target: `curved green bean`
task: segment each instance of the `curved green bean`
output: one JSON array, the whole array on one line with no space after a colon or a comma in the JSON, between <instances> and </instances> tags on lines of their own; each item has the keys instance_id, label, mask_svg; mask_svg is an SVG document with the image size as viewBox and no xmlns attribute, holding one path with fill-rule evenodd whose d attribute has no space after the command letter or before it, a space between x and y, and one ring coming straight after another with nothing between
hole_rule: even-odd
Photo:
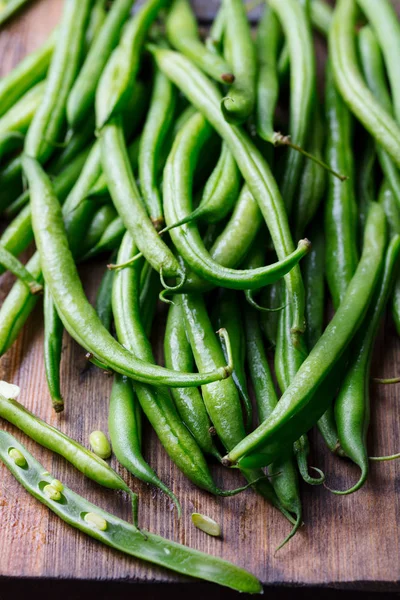
<instances>
[{"instance_id":1,"label":"curved green bean","mask_svg":"<svg viewBox=\"0 0 400 600\"><path fill-rule=\"evenodd\" d=\"M53 407L56 413L60 412L64 410L64 401L61 393L60 384L60 366L62 350L62 344L64 328L54 303L50 292L47 286L45 286L43 314L44 312L44 363L47 383Z\"/></svg>"}]
</instances>

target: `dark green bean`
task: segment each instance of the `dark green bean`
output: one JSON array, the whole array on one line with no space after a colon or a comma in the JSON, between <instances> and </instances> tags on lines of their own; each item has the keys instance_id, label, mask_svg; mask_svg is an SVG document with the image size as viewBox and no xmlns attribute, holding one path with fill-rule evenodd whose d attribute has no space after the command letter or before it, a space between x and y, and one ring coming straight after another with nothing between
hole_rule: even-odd
<instances>
[{"instance_id":1,"label":"dark green bean","mask_svg":"<svg viewBox=\"0 0 400 600\"><path fill-rule=\"evenodd\" d=\"M125 227L120 217L116 217L109 225L104 232L97 244L89 250L83 258L84 261L105 252L109 252L118 248L126 231Z\"/></svg>"},{"instance_id":2,"label":"dark green bean","mask_svg":"<svg viewBox=\"0 0 400 600\"><path fill-rule=\"evenodd\" d=\"M250 573L223 560L191 549L153 534L139 530L134 526L104 511L73 492L64 485L62 492L62 502L51 500L42 490L52 478L41 464L37 462L17 440L5 432L0 432L0 458L15 477L28 492L45 505L67 523L105 544L125 553L186 575L200 578L223 585L243 592L258 593L262 591L261 583ZM27 464L20 468L9 454L12 449L18 450Z\"/></svg>"},{"instance_id":3,"label":"dark green bean","mask_svg":"<svg viewBox=\"0 0 400 600\"><path fill-rule=\"evenodd\" d=\"M64 410L64 401L61 393L60 384L60 366L62 350L62 344L64 328L50 293L49 288L45 286L44 304L43 308L44 318L44 363L47 383L53 407L56 413L60 412Z\"/></svg>"},{"instance_id":4,"label":"dark green bean","mask_svg":"<svg viewBox=\"0 0 400 600\"><path fill-rule=\"evenodd\" d=\"M400 211L392 189L387 182L384 182L379 193L379 202L382 206L385 212L390 234L392 237L400 234ZM395 279L392 300L392 313L397 333L400 335L400 277L398 273Z\"/></svg>"},{"instance_id":5,"label":"dark green bean","mask_svg":"<svg viewBox=\"0 0 400 600\"><path fill-rule=\"evenodd\" d=\"M141 447L141 412L140 405L133 389L131 381L123 376L115 374L110 399L108 426L114 454L119 462L130 472L140 480L157 487L173 500L177 508L179 518L181 514L180 503L173 493L158 477L154 471L143 458Z\"/></svg>"},{"instance_id":6,"label":"dark green bean","mask_svg":"<svg viewBox=\"0 0 400 600\"><path fill-rule=\"evenodd\" d=\"M328 66L326 89L326 110L328 130L327 155L328 162L338 169L350 175L350 179L344 182L339 181L330 175L328 182L328 195L325 207L326 264L326 276L335 309L338 307L355 272L358 261L356 218L357 211L354 192L354 170L351 140L352 131L351 116L336 87Z\"/></svg>"},{"instance_id":7,"label":"dark green bean","mask_svg":"<svg viewBox=\"0 0 400 600\"><path fill-rule=\"evenodd\" d=\"M369 387L370 373L370 368L374 343L382 316L389 297L400 251L400 236L394 236L391 241L386 253L382 275L376 287L375 293L369 310L366 315L364 328L359 331L352 345L351 361L339 394L335 403L335 416L338 429L340 445L346 455L358 465L361 470L360 478L356 484L346 491L330 490L337 494L349 494L361 488L368 476L368 455L366 445L366 440L370 417Z\"/></svg>"},{"instance_id":8,"label":"dark green bean","mask_svg":"<svg viewBox=\"0 0 400 600\"><path fill-rule=\"evenodd\" d=\"M110 332L113 317L112 312L112 291L114 275L113 271L107 269L104 274L97 292L95 306L96 311L103 326Z\"/></svg>"},{"instance_id":9,"label":"dark green bean","mask_svg":"<svg viewBox=\"0 0 400 600\"><path fill-rule=\"evenodd\" d=\"M278 400L263 343L258 319L260 315L249 306L245 306L246 350L248 367L256 399L257 407L258 423L262 422L268 418L277 404ZM279 547L280 548L293 537L301 524L302 512L298 478L293 459L289 456L278 460L270 465L270 473L280 473L277 477L271 479L274 489L284 507L296 516L294 528Z\"/></svg>"},{"instance_id":10,"label":"dark green bean","mask_svg":"<svg viewBox=\"0 0 400 600\"><path fill-rule=\"evenodd\" d=\"M81 245L81 252L85 254L98 243L107 228L110 224L116 218L117 214L114 208L111 204L105 204L98 208L89 226L88 226L85 238Z\"/></svg>"}]
</instances>

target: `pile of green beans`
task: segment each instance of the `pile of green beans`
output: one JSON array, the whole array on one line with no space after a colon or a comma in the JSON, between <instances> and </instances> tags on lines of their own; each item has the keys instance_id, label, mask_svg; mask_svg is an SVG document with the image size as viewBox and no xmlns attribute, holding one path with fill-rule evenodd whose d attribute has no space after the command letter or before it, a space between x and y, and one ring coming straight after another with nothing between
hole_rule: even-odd
<instances>
[{"instance_id":1,"label":"pile of green beans","mask_svg":"<svg viewBox=\"0 0 400 600\"><path fill-rule=\"evenodd\" d=\"M44 319L44 369L52 408L62 417L72 403L62 372L64 328L93 365L113 376L108 415L108 438L98 430L91 437L95 454L73 439L73 424L66 422L57 430L15 400L20 390L9 382L0 382L0 417L36 442L67 459L79 472L106 487L128 493L133 505L133 525L100 510L51 477L15 438L0 430L0 459L27 491L72 526L118 550L182 573L254 594L261 590L260 581L239 567L140 530L137 494L124 482L124 469L172 499L178 519L186 508L181 489L147 463L145 417L168 456L192 486L219 497L257 492L291 523L278 549L295 536L303 519L302 486L324 484L327 493L350 494L367 482L370 461L392 460L400 455L372 457L366 437L372 415L369 388L373 348L386 310L390 310L400 335L400 92L395 51L400 49L400 24L389 0L335 0L334 7L322 0L266 0L265 10L253 33L243 0L223 0L205 38L188 0L147 0L137 8L132 0L65 0L60 24L47 41L0 80L0 252L0 275L8 270L16 279L0 308L0 357L9 351L42 295ZM312 428L338 461L353 461L362 474L347 490L329 489L330 475L318 469L318 449L310 446ZM88 301L78 268L94 260L103 271L94 306ZM215 484L210 464L236 469L239 486L229 491ZM314 30L325 38L327 58L322 81L317 81ZM0 25L26 2L9 0L0 11ZM119 476L103 459L112 452L121 467ZM221 532L209 515L200 515L200 521L215 524L204 532ZM25 265L20 260L33 241L36 251ZM167 314L165 330L156 317L162 307ZM151 342L156 338L165 355L160 359ZM94 408L83 403L82 420ZM28 403L29 390L22 390L22 401Z\"/></svg>"}]
</instances>

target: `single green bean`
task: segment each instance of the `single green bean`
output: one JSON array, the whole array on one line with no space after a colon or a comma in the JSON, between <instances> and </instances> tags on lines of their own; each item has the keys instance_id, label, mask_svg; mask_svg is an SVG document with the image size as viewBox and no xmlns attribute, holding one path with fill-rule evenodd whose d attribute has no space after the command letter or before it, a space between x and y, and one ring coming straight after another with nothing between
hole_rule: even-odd
<instances>
[{"instance_id":1,"label":"single green bean","mask_svg":"<svg viewBox=\"0 0 400 600\"><path fill-rule=\"evenodd\" d=\"M365 232L363 253L357 270L337 311L318 342L300 368L294 380L284 394L270 417L230 452L225 461L229 464L236 463L239 459L244 467L265 465L276 458L289 443L293 442L314 425L325 411L327 407L322 394L314 394L321 384L332 386L333 382L329 375L332 369L350 342L361 323L371 300L377 279L381 270L386 243L385 228L385 216L381 207L374 203L370 208Z\"/></svg>"},{"instance_id":2,"label":"single green bean","mask_svg":"<svg viewBox=\"0 0 400 600\"><path fill-rule=\"evenodd\" d=\"M85 40L86 53L89 51L91 46L100 32L105 20L107 16L107 0L95 0L93 7L92 7L88 24L86 31Z\"/></svg>"},{"instance_id":3,"label":"single green bean","mask_svg":"<svg viewBox=\"0 0 400 600\"><path fill-rule=\"evenodd\" d=\"M98 208L89 226L88 227L85 239L81 245L81 252L84 254L96 245L101 238L107 228L117 215L114 207L110 204L105 204Z\"/></svg>"},{"instance_id":4,"label":"single green bean","mask_svg":"<svg viewBox=\"0 0 400 600\"><path fill-rule=\"evenodd\" d=\"M140 141L139 162L139 174L140 186L145 206L153 224L157 231L163 228L164 221L161 196L159 191L160 185L158 178L160 154L173 119L176 101L176 91L167 77L156 68L152 97Z\"/></svg>"},{"instance_id":5,"label":"single green bean","mask_svg":"<svg viewBox=\"0 0 400 600\"><path fill-rule=\"evenodd\" d=\"M232 75L230 67L221 56L211 51L201 42L198 31L198 27L196 19L192 11L188 0L174 0L168 14L166 22L166 32L169 43L180 52L186 56L208 75L218 82L231 83L234 81L234 75Z\"/></svg>"},{"instance_id":6,"label":"single green bean","mask_svg":"<svg viewBox=\"0 0 400 600\"><path fill-rule=\"evenodd\" d=\"M139 249L156 270L163 276L180 277L182 273L182 269L172 252L161 239L153 225L145 209L132 173L123 135L121 117L115 117L102 128L100 139L102 164L112 199L117 210L123 221L125 226L132 234Z\"/></svg>"},{"instance_id":7,"label":"single green bean","mask_svg":"<svg viewBox=\"0 0 400 600\"><path fill-rule=\"evenodd\" d=\"M118 43L121 31L128 17L135 0L115 0L111 6L101 29L91 45L87 54L85 60L69 94L66 108L68 122L71 127L76 129L79 124L83 122L94 105L96 89L104 68L112 52Z\"/></svg>"},{"instance_id":8,"label":"single green bean","mask_svg":"<svg viewBox=\"0 0 400 600\"><path fill-rule=\"evenodd\" d=\"M391 237L400 235L400 211L392 189L387 182L384 182L381 187L379 195L379 202L383 208L385 213L390 234ZM392 300L392 314L397 333L400 335L400 276L397 274L394 285Z\"/></svg>"},{"instance_id":9,"label":"single green bean","mask_svg":"<svg viewBox=\"0 0 400 600\"><path fill-rule=\"evenodd\" d=\"M226 97L222 99L221 106L222 113L228 122L237 124L246 121L253 111L256 97L256 82L257 70L256 53L244 5L242 0L223 0L223 11L230 16L225 20L224 41L224 52L235 76L234 80Z\"/></svg>"},{"instance_id":10,"label":"single green bean","mask_svg":"<svg viewBox=\"0 0 400 600\"><path fill-rule=\"evenodd\" d=\"M134 526L102 510L64 486L61 494L62 502L51 500L44 492L44 487L52 480L51 476L45 475L46 469L31 456L23 446L9 434L0 431L0 458L14 476L28 492L45 505L67 523L103 543L129 555L134 556L182 574L207 580L240 591L259 594L262 590L261 583L250 573L226 561L192 549L147 532L140 531ZM27 464L27 467L19 467L9 453L14 449L18 450Z\"/></svg>"},{"instance_id":11,"label":"single green bean","mask_svg":"<svg viewBox=\"0 0 400 600\"><path fill-rule=\"evenodd\" d=\"M105 252L109 252L118 248L126 231L125 227L120 217L116 217L109 225L104 232L97 244L88 251L82 260L86 260Z\"/></svg>"},{"instance_id":12,"label":"single green bean","mask_svg":"<svg viewBox=\"0 0 400 600\"><path fill-rule=\"evenodd\" d=\"M337 494L348 494L354 492L362 487L366 481L368 474L368 457L366 442L370 418L369 387L371 358L375 340L384 310L389 298L400 251L400 236L394 236L391 241L386 253L382 275L377 285L372 303L365 319L365 328L359 331L352 345L351 361L339 394L335 403L335 416L337 424L340 444L345 454L359 466L361 474L357 483L346 491L330 490Z\"/></svg>"},{"instance_id":13,"label":"single green bean","mask_svg":"<svg viewBox=\"0 0 400 600\"><path fill-rule=\"evenodd\" d=\"M329 34L329 49L335 81L339 92L350 109L367 130L386 151L391 157L395 164L400 168L400 127L390 115L382 107L369 90L362 77L358 64L355 41L355 27L357 16L357 6L355 0L339 0L336 5Z\"/></svg>"},{"instance_id":14,"label":"single green bean","mask_svg":"<svg viewBox=\"0 0 400 600\"><path fill-rule=\"evenodd\" d=\"M138 135L128 146L127 151L130 165L133 173L136 174L138 168L140 143L141 139ZM107 195L109 193L108 190L107 180L105 174L102 172L98 179L91 189L90 188L89 196L94 197Z\"/></svg>"},{"instance_id":15,"label":"single green bean","mask_svg":"<svg viewBox=\"0 0 400 600\"><path fill-rule=\"evenodd\" d=\"M65 120L65 109L68 96L79 68L84 41L85 26L89 15L91 0L66 0L64 7L64 11L57 37L57 41L46 81L46 88L43 100L33 119L25 140L25 154L44 162L53 153L55 144L59 139Z\"/></svg>"},{"instance_id":16,"label":"single green bean","mask_svg":"<svg viewBox=\"0 0 400 600\"><path fill-rule=\"evenodd\" d=\"M44 363L47 383L52 403L53 408L57 413L64 410L64 401L61 393L60 382L60 366L62 350L62 344L64 328L50 293L49 289L45 285L44 304L43 308L44 318Z\"/></svg>"},{"instance_id":17,"label":"single green bean","mask_svg":"<svg viewBox=\"0 0 400 600\"><path fill-rule=\"evenodd\" d=\"M354 170L352 148L352 129L351 116L336 87L329 66L326 87L326 110L328 130L327 155L329 163L352 176L346 182L340 182L331 175L328 180L328 195L325 207L326 263L326 276L335 309L338 307L355 272L358 261L357 236L357 224L356 219L357 211L354 188Z\"/></svg>"},{"instance_id":18,"label":"single green bean","mask_svg":"<svg viewBox=\"0 0 400 600\"><path fill-rule=\"evenodd\" d=\"M95 306L96 311L103 326L110 332L113 318L112 311L112 289L114 276L114 272L107 269L104 274L97 292Z\"/></svg>"}]
</instances>

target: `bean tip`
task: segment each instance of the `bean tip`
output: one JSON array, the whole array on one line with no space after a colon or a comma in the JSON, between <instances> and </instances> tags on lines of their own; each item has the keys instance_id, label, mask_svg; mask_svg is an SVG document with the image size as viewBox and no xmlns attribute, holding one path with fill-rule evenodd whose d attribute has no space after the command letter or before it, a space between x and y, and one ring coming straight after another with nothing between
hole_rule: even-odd
<instances>
[{"instance_id":1,"label":"bean tip","mask_svg":"<svg viewBox=\"0 0 400 600\"><path fill-rule=\"evenodd\" d=\"M230 73L224 73L222 74L221 75L221 80L225 83L231 84L235 81L235 77L234 74Z\"/></svg>"}]
</instances>

